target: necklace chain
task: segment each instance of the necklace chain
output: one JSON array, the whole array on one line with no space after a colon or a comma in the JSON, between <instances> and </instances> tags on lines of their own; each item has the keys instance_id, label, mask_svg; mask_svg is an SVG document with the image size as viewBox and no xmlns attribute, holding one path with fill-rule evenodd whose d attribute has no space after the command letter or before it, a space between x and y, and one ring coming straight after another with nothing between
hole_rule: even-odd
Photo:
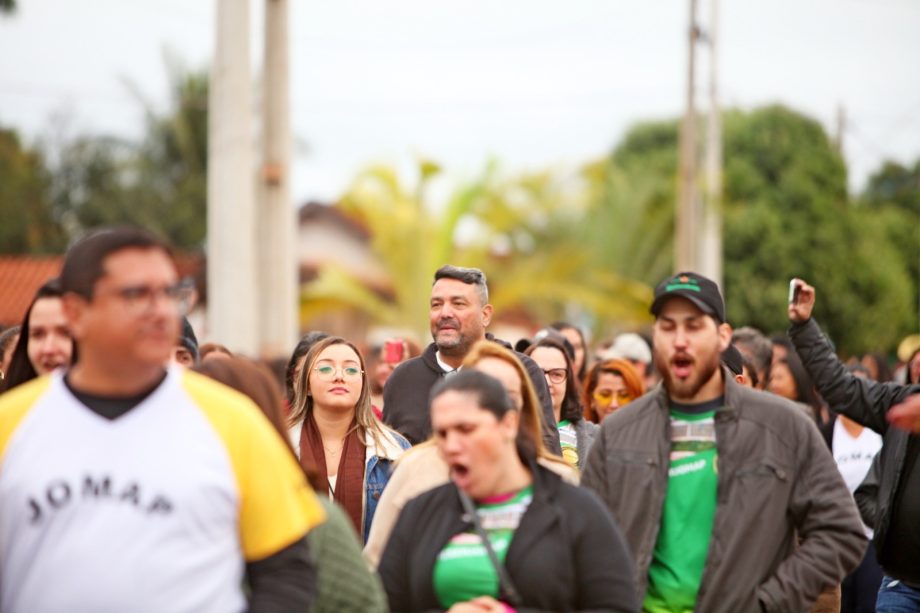
<instances>
[{"instance_id":1,"label":"necklace chain","mask_svg":"<svg viewBox=\"0 0 920 613\"><path fill-rule=\"evenodd\" d=\"M342 450L344 446L344 440L343 438L337 449L330 448L324 441L323 444L324 448L333 456L338 455Z\"/></svg>"}]
</instances>

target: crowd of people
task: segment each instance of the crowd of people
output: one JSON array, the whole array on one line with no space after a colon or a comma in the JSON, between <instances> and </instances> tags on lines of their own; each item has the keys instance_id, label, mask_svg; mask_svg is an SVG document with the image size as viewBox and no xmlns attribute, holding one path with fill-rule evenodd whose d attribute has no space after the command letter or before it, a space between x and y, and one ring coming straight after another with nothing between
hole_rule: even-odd
<instances>
[{"instance_id":1,"label":"crowd of people","mask_svg":"<svg viewBox=\"0 0 920 613\"><path fill-rule=\"evenodd\" d=\"M732 327L717 283L691 271L666 278L655 288L650 337L628 332L594 345L577 325L555 321L525 339L499 339L487 332L494 315L484 271L445 264L434 273L429 304L430 344L421 348L409 337L369 344L315 330L301 337L281 374L212 340L202 345L186 316L194 290L179 278L170 246L142 228L120 227L93 231L68 249L59 276L40 287L20 324L0 334L0 611L514 611L920 611L920 344L909 351L897 382L883 356L843 363L811 314L819 292L806 281L796 279L788 333L770 338L752 327Z\"/></svg>"}]
</instances>

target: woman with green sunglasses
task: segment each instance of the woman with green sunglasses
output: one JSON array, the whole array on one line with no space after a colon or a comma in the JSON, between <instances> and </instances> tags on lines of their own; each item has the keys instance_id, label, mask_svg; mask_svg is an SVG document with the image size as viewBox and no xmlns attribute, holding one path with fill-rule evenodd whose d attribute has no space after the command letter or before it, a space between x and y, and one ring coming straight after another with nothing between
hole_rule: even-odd
<instances>
[{"instance_id":1,"label":"woman with green sunglasses","mask_svg":"<svg viewBox=\"0 0 920 613\"><path fill-rule=\"evenodd\" d=\"M366 542L377 503L389 479L392 463L410 446L406 439L377 420L372 411L369 382L363 357L353 344L339 337L329 337L315 343L306 355L303 367L294 382L294 400L289 418L291 441L303 463L315 465L328 484L327 495L344 508L362 542Z\"/></svg>"}]
</instances>

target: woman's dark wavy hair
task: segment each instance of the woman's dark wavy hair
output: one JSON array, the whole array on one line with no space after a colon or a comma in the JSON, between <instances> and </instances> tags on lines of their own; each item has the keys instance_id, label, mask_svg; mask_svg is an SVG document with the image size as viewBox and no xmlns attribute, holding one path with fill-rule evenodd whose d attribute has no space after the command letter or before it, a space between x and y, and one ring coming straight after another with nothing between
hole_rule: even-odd
<instances>
[{"instance_id":1,"label":"woman's dark wavy hair","mask_svg":"<svg viewBox=\"0 0 920 613\"><path fill-rule=\"evenodd\" d=\"M580 388L579 381L574 375L571 358L565 347L564 341L568 342L562 336L548 335L533 343L524 353L530 357L537 348L543 347L557 350L563 355L566 365L566 387L560 410L560 421L568 419L573 425L585 417L580 395Z\"/></svg>"},{"instance_id":2,"label":"woman's dark wavy hair","mask_svg":"<svg viewBox=\"0 0 920 613\"><path fill-rule=\"evenodd\" d=\"M809 405L815 411L816 419L820 414L820 410L823 406L822 400L816 391L812 380L797 354L793 353L789 354L778 362L787 366L795 384L797 401Z\"/></svg>"},{"instance_id":3,"label":"woman's dark wavy hair","mask_svg":"<svg viewBox=\"0 0 920 613\"><path fill-rule=\"evenodd\" d=\"M480 371L470 369L460 371L449 377L441 379L431 390L429 408L436 398L449 391L473 395L480 409L490 412L499 420L507 413L516 410L503 385L496 379ZM525 466L531 466L537 461L536 446L529 429L519 425L516 440L516 450L520 459Z\"/></svg>"},{"instance_id":4,"label":"woman's dark wavy hair","mask_svg":"<svg viewBox=\"0 0 920 613\"><path fill-rule=\"evenodd\" d=\"M0 391L6 391L36 378L38 374L28 356L28 345L30 333L30 317L37 300L48 298L62 298L63 294L58 278L53 278L41 286L37 291L25 314L22 322L18 341L13 352L8 373L0 384ZM71 365L77 362L77 350L75 342L72 348Z\"/></svg>"}]
</instances>

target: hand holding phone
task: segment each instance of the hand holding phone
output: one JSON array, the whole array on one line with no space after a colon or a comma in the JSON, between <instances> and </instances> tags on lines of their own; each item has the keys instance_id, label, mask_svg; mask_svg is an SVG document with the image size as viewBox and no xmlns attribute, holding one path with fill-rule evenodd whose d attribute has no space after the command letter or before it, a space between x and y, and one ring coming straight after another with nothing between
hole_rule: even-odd
<instances>
[{"instance_id":1,"label":"hand holding phone","mask_svg":"<svg viewBox=\"0 0 920 613\"><path fill-rule=\"evenodd\" d=\"M789 292L789 296L787 310L790 321L797 323L801 323L806 321L811 318L812 312L815 304L816 294L815 288L802 279L794 278L790 281Z\"/></svg>"}]
</instances>

